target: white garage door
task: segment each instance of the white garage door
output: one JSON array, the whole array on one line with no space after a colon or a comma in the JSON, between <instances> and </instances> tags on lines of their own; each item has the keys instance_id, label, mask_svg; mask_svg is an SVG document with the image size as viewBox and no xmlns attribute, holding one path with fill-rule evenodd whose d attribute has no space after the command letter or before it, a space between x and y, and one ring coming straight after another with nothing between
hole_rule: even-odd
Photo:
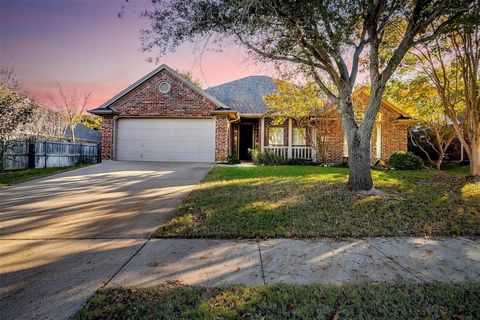
<instances>
[{"instance_id":1,"label":"white garage door","mask_svg":"<svg viewBox=\"0 0 480 320\"><path fill-rule=\"evenodd\" d=\"M169 161L192 162L214 162L215 148L215 124L214 119L119 119L117 126L117 159L122 160L145 161Z\"/></svg>"}]
</instances>

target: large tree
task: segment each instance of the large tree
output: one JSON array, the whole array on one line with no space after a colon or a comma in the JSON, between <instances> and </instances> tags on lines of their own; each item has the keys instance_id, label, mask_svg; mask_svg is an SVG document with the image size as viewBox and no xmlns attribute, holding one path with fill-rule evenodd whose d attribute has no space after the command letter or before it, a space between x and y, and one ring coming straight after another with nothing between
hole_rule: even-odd
<instances>
[{"instance_id":1,"label":"large tree","mask_svg":"<svg viewBox=\"0 0 480 320\"><path fill-rule=\"evenodd\" d=\"M411 52L417 59L417 74L423 75L426 80L435 88L440 99L444 113L448 118L455 131L458 138L464 146L470 161L470 175L475 176L480 176L480 49L480 28L477 15L477 25L465 24L459 26L430 44L418 46Z\"/></svg>"},{"instance_id":2,"label":"large tree","mask_svg":"<svg viewBox=\"0 0 480 320\"><path fill-rule=\"evenodd\" d=\"M400 105L419 121L418 125L414 126L409 132L410 138L413 145L423 152L430 163L434 165L437 169L441 169L442 162L450 145L456 136L455 131L449 119L445 114L443 108L442 100L436 89L428 80L425 75L419 74L412 77L391 81L387 88L386 92L387 98L395 102Z\"/></svg>"},{"instance_id":3,"label":"large tree","mask_svg":"<svg viewBox=\"0 0 480 320\"><path fill-rule=\"evenodd\" d=\"M387 81L392 77L408 50L417 44L432 40L469 11L476 4L470 0L321 0L261 0L173 0L169 1L152 1L152 7L143 13L151 22L151 28L143 33L143 49L148 50L158 47L162 54L186 41L193 41L201 37L217 41L225 37L233 40L247 48L251 53L263 60L288 63L312 77L319 87L338 108L348 143L350 172L348 185L351 190L370 190L373 186L370 168L370 143L371 133ZM367 58L371 90L363 120L356 124L352 96L362 56ZM443 21L433 30L427 28L434 21Z\"/></svg>"}]
</instances>

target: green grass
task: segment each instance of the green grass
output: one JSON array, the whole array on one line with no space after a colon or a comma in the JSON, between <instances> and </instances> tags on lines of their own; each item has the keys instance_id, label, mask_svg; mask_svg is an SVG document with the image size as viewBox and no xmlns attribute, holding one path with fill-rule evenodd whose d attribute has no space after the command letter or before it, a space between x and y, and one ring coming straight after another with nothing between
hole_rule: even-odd
<instances>
[{"instance_id":1,"label":"green grass","mask_svg":"<svg viewBox=\"0 0 480 320\"><path fill-rule=\"evenodd\" d=\"M156 233L156 237L262 238L287 237L333 237L455 235L480 235L480 183L468 183L464 175L434 170L410 171L394 171L374 170L373 175L376 187L386 192L384 196L369 196L350 192L345 188L349 169L307 166L289 166L267 167L215 167L178 208L177 214L162 225Z\"/></svg>"},{"instance_id":2,"label":"green grass","mask_svg":"<svg viewBox=\"0 0 480 320\"><path fill-rule=\"evenodd\" d=\"M9 171L3 172L5 173L0 173L0 188L19 183L24 182L46 176L72 170L86 165L77 165L75 166L64 167L54 168L46 168L30 169Z\"/></svg>"},{"instance_id":3,"label":"green grass","mask_svg":"<svg viewBox=\"0 0 480 320\"><path fill-rule=\"evenodd\" d=\"M468 176L470 172L470 169L468 165L466 166L449 166L442 170L444 170L448 172L455 173L461 175Z\"/></svg>"},{"instance_id":4,"label":"green grass","mask_svg":"<svg viewBox=\"0 0 480 320\"><path fill-rule=\"evenodd\" d=\"M178 287L143 289L132 290L128 289L112 289L98 292L85 308L77 315L77 319L389 319L478 319L480 315L480 284L431 284L417 285L404 283L395 285L381 284L334 286L311 285L305 286L278 285L273 286L210 288Z\"/></svg>"}]
</instances>

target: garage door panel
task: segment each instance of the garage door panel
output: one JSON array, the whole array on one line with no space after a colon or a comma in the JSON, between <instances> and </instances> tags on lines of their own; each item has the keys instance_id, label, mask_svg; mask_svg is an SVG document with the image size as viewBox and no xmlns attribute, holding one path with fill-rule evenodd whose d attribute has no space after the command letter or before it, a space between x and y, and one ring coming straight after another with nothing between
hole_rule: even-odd
<instances>
[{"instance_id":1,"label":"garage door panel","mask_svg":"<svg viewBox=\"0 0 480 320\"><path fill-rule=\"evenodd\" d=\"M213 119L120 119L117 126L117 160L157 161L210 162L214 162L215 146L215 125Z\"/></svg>"}]
</instances>

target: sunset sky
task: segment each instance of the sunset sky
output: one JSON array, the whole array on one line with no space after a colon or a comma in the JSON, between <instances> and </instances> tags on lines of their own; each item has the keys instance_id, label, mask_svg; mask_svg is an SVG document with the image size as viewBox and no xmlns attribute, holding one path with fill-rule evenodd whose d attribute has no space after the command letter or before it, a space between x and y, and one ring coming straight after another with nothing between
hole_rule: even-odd
<instances>
[{"instance_id":1,"label":"sunset sky","mask_svg":"<svg viewBox=\"0 0 480 320\"><path fill-rule=\"evenodd\" d=\"M154 63L145 62L148 57L156 57L156 52L144 53L140 51L139 31L147 26L147 21L139 17L139 11L149 5L149 0L141 0L126 2L122 0L78 0L32 0L24 1L0 0L0 64L13 69L31 97L47 104L55 93L57 82L67 89L77 88L80 92L90 92L92 97L88 107L96 107L156 67ZM175 52L161 58L160 62L182 71L189 71L201 81L203 87L209 87L246 76L260 74L272 75L273 73L266 65L256 64L246 56L245 52L232 44L219 52L213 48L202 55L194 54L195 44L185 44ZM119 19L118 14L122 9L125 5L125 15Z\"/></svg>"}]
</instances>

